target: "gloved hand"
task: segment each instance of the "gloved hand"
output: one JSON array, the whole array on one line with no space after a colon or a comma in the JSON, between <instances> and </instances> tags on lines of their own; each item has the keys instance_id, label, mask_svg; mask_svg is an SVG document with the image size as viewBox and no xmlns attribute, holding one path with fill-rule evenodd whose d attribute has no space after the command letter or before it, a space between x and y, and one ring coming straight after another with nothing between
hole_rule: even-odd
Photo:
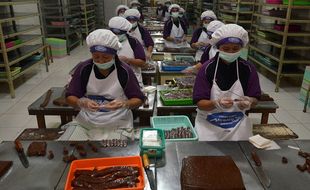
<instances>
[{"instance_id":1,"label":"gloved hand","mask_svg":"<svg viewBox=\"0 0 310 190\"><path fill-rule=\"evenodd\" d=\"M108 103L101 106L99 107L102 108L110 110L116 110L120 108L124 108L122 107L128 108L126 101L122 100L118 100L116 99Z\"/></svg>"},{"instance_id":2,"label":"gloved hand","mask_svg":"<svg viewBox=\"0 0 310 190\"><path fill-rule=\"evenodd\" d=\"M174 43L178 44L182 42L182 39L180 38L175 37L174 39Z\"/></svg>"},{"instance_id":3,"label":"gloved hand","mask_svg":"<svg viewBox=\"0 0 310 190\"><path fill-rule=\"evenodd\" d=\"M223 108L227 109L232 107L234 102L233 101L230 97L223 97L215 101L215 106L218 108Z\"/></svg>"},{"instance_id":4,"label":"gloved hand","mask_svg":"<svg viewBox=\"0 0 310 190\"><path fill-rule=\"evenodd\" d=\"M240 110L249 110L251 107L252 103L253 103L251 98L247 96L243 96L237 99L237 106L238 106Z\"/></svg>"},{"instance_id":5,"label":"gloved hand","mask_svg":"<svg viewBox=\"0 0 310 190\"><path fill-rule=\"evenodd\" d=\"M188 67L185 69L181 71L181 73L190 74L196 74L198 70L197 69L195 66L192 66Z\"/></svg>"},{"instance_id":6,"label":"gloved hand","mask_svg":"<svg viewBox=\"0 0 310 190\"><path fill-rule=\"evenodd\" d=\"M99 107L99 104L92 100L84 97L79 99L78 98L77 104L81 109L85 109L85 110L93 112L98 111Z\"/></svg>"}]
</instances>

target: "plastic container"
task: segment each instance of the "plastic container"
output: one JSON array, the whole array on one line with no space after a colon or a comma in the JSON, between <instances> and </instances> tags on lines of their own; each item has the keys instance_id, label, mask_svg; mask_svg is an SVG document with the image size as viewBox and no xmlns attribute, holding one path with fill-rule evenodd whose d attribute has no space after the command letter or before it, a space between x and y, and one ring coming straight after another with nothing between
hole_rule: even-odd
<instances>
[{"instance_id":1,"label":"plastic container","mask_svg":"<svg viewBox=\"0 0 310 190\"><path fill-rule=\"evenodd\" d=\"M140 142L139 140L140 154L142 155L146 153L149 156L147 157L153 158L151 157L161 158L164 152L165 147L165 143L164 132L160 129L149 128L145 128L140 130ZM153 131L151 130L155 131L154 130L158 131L162 143L160 147L154 146L144 146L142 140L144 130L145 131Z\"/></svg>"},{"instance_id":2,"label":"plastic container","mask_svg":"<svg viewBox=\"0 0 310 190\"><path fill-rule=\"evenodd\" d=\"M310 1L308 0L293 0L293 5L299 5L304 6L307 5L305 6L310 5ZM288 5L289 4L289 0L283 0L283 4Z\"/></svg>"},{"instance_id":3,"label":"plastic container","mask_svg":"<svg viewBox=\"0 0 310 190\"><path fill-rule=\"evenodd\" d=\"M173 62L176 62L174 61L163 61L161 66L163 71L181 71L185 69L190 66L191 66L191 64L187 62L189 64L179 65L173 65Z\"/></svg>"},{"instance_id":4,"label":"plastic container","mask_svg":"<svg viewBox=\"0 0 310 190\"><path fill-rule=\"evenodd\" d=\"M284 2L281 0L266 0L266 3L273 4L281 4Z\"/></svg>"},{"instance_id":5,"label":"plastic container","mask_svg":"<svg viewBox=\"0 0 310 190\"><path fill-rule=\"evenodd\" d=\"M139 184L138 182L137 187L131 188L120 188L117 190L143 190L145 186L144 177L144 173L143 169L142 160L140 156L129 156L125 157L116 157L102 158L88 159L76 160L71 163L70 169L67 178L65 186L65 190L70 190L74 189L71 186L71 182L74 178L74 172L79 169L86 169L92 170L96 167L97 169L101 169L109 167L118 166L132 166L139 167L140 169Z\"/></svg>"},{"instance_id":6,"label":"plastic container","mask_svg":"<svg viewBox=\"0 0 310 190\"><path fill-rule=\"evenodd\" d=\"M175 91L180 91L189 92L189 90L192 94L192 90L190 89L180 89L178 90L161 90L159 91L160 95L160 97L162 101L165 106L178 106L193 105L193 102L192 97L186 98L173 99L169 99L165 97L165 94Z\"/></svg>"},{"instance_id":7,"label":"plastic container","mask_svg":"<svg viewBox=\"0 0 310 190\"><path fill-rule=\"evenodd\" d=\"M291 32L300 32L301 30L301 25L289 25L289 27L288 31ZM276 30L280 31L284 31L285 27L285 25L283 24L275 24L273 28Z\"/></svg>"},{"instance_id":8,"label":"plastic container","mask_svg":"<svg viewBox=\"0 0 310 190\"><path fill-rule=\"evenodd\" d=\"M11 42L6 42L5 44L6 48L10 48L14 46L15 46L15 42L13 41L9 41Z\"/></svg>"},{"instance_id":9,"label":"plastic container","mask_svg":"<svg viewBox=\"0 0 310 190\"><path fill-rule=\"evenodd\" d=\"M56 26L65 26L69 24L69 23L67 20L66 22L62 21L51 21L51 25Z\"/></svg>"},{"instance_id":10,"label":"plastic container","mask_svg":"<svg viewBox=\"0 0 310 190\"><path fill-rule=\"evenodd\" d=\"M192 125L192 124L187 116L180 115L178 116L153 116L151 119L151 125L153 128L165 130L169 130L180 127L190 127L192 132L193 136L192 138L188 138L170 139L166 139L166 141L196 141L198 140L198 136Z\"/></svg>"}]
</instances>

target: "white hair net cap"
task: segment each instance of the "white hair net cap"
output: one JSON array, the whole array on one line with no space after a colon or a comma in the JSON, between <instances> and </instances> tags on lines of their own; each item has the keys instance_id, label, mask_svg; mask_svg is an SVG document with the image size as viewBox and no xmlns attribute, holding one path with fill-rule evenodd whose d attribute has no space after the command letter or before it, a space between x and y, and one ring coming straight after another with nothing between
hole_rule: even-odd
<instances>
[{"instance_id":1,"label":"white hair net cap","mask_svg":"<svg viewBox=\"0 0 310 190\"><path fill-rule=\"evenodd\" d=\"M108 47L113 49L118 50L121 48L121 43L119 43L119 39L118 38L112 31L105 29L98 29L96 30L95 30L88 35L86 39L86 44L87 42L88 47L90 47L98 45Z\"/></svg>"},{"instance_id":2,"label":"white hair net cap","mask_svg":"<svg viewBox=\"0 0 310 190\"><path fill-rule=\"evenodd\" d=\"M171 9L174 8L178 8L180 11L180 6L177 4L173 4L169 6L168 11L169 12L171 12Z\"/></svg>"},{"instance_id":3,"label":"white hair net cap","mask_svg":"<svg viewBox=\"0 0 310 190\"><path fill-rule=\"evenodd\" d=\"M109 21L109 25L108 23L109 28L113 28L125 31L129 31L132 27L132 24L126 19L122 17L116 16L118 17L112 17Z\"/></svg>"},{"instance_id":4,"label":"white hair net cap","mask_svg":"<svg viewBox=\"0 0 310 190\"><path fill-rule=\"evenodd\" d=\"M185 13L185 10L181 7L180 6L179 12L181 13Z\"/></svg>"},{"instance_id":5,"label":"white hair net cap","mask_svg":"<svg viewBox=\"0 0 310 190\"><path fill-rule=\"evenodd\" d=\"M121 5L117 6L117 7L115 11L115 12L117 16L120 9L124 9L128 10L130 8L128 6L124 5Z\"/></svg>"},{"instance_id":6,"label":"white hair net cap","mask_svg":"<svg viewBox=\"0 0 310 190\"><path fill-rule=\"evenodd\" d=\"M136 9L129 9L127 10L126 10L124 14L125 18L129 16L133 16L139 18L139 20L141 15L140 12Z\"/></svg>"},{"instance_id":7,"label":"white hair net cap","mask_svg":"<svg viewBox=\"0 0 310 190\"><path fill-rule=\"evenodd\" d=\"M208 11L204 11L201 15L201 19L202 21L205 17L209 17L213 19L213 20L217 20L217 16L215 14L212 10L206 10Z\"/></svg>"},{"instance_id":8,"label":"white hair net cap","mask_svg":"<svg viewBox=\"0 0 310 190\"><path fill-rule=\"evenodd\" d=\"M246 46L249 40L248 33L244 28L236 24L226 24L218 29L212 34L212 38L210 41L211 45L218 45L216 46L226 43L239 43L241 42L243 47ZM223 41L228 40L225 42ZM239 38L239 42L238 40Z\"/></svg>"},{"instance_id":9,"label":"white hair net cap","mask_svg":"<svg viewBox=\"0 0 310 190\"><path fill-rule=\"evenodd\" d=\"M212 21L211 21L207 27L207 31L214 32L219 28L225 25L223 22L216 20Z\"/></svg>"},{"instance_id":10,"label":"white hair net cap","mask_svg":"<svg viewBox=\"0 0 310 190\"><path fill-rule=\"evenodd\" d=\"M130 2L130 6L134 5L132 4L137 4L141 5L141 3L139 1L135 0L134 0Z\"/></svg>"}]
</instances>

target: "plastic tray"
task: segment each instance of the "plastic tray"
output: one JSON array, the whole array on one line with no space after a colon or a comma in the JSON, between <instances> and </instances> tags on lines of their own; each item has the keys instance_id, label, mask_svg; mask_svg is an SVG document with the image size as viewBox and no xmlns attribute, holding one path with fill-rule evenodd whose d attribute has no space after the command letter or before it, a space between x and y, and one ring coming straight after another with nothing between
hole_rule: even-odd
<instances>
[{"instance_id":1,"label":"plastic tray","mask_svg":"<svg viewBox=\"0 0 310 190\"><path fill-rule=\"evenodd\" d=\"M155 116L151 118L151 126L154 128L156 128L164 130L171 130L171 129L183 126L184 127L190 127L192 132L193 136L192 138L188 138L170 139L166 139L166 141L196 141L198 140L198 136L196 131L194 129L188 117L186 116L181 115L177 116Z\"/></svg>"},{"instance_id":2,"label":"plastic tray","mask_svg":"<svg viewBox=\"0 0 310 190\"><path fill-rule=\"evenodd\" d=\"M194 63L195 62L195 58L192 56L186 56L180 55L176 55L175 58L176 61L181 61L182 60L187 61L191 63Z\"/></svg>"},{"instance_id":3,"label":"plastic tray","mask_svg":"<svg viewBox=\"0 0 310 190\"><path fill-rule=\"evenodd\" d=\"M165 147L165 143L164 132L160 129L149 128L145 128L140 130L140 142L139 140L140 154L142 155L146 153L148 156L149 157L154 157L158 158L162 157L162 155L164 151ZM144 146L142 142L142 139L143 131L147 131L150 130L157 130L160 136L162 143L160 147L148 146Z\"/></svg>"},{"instance_id":4,"label":"plastic tray","mask_svg":"<svg viewBox=\"0 0 310 190\"><path fill-rule=\"evenodd\" d=\"M178 90L161 90L159 91L160 95L160 97L162 101L165 106L179 106L184 105L182 106L187 105L193 105L193 101L191 96L191 98L175 99L168 99L164 97L164 94L168 93L172 91L193 91L190 89L180 89Z\"/></svg>"},{"instance_id":5,"label":"plastic tray","mask_svg":"<svg viewBox=\"0 0 310 190\"><path fill-rule=\"evenodd\" d=\"M308 0L293 0L293 5L303 5L301 6L306 5L310 5L310 1ZM288 5L289 4L289 0L283 0L283 4Z\"/></svg>"},{"instance_id":6,"label":"plastic tray","mask_svg":"<svg viewBox=\"0 0 310 190\"><path fill-rule=\"evenodd\" d=\"M191 66L190 62L188 65L179 65L181 66L172 65L168 64L173 62L175 61L163 61L162 63L162 67L161 65L163 71L181 71L185 69L190 66Z\"/></svg>"},{"instance_id":7,"label":"plastic tray","mask_svg":"<svg viewBox=\"0 0 310 190\"><path fill-rule=\"evenodd\" d=\"M144 172L142 168L143 168L142 161L140 156L129 156L127 157L116 157L102 158L88 159L76 160L72 162L67 178L65 186L65 190L70 190L74 189L71 186L71 182L74 178L74 172L78 169L86 169L93 170L95 166L96 168L101 169L108 167L117 166L135 166L140 168L140 172L139 181L140 181L135 188L120 188L117 190L143 190L145 185L144 180Z\"/></svg>"}]
</instances>

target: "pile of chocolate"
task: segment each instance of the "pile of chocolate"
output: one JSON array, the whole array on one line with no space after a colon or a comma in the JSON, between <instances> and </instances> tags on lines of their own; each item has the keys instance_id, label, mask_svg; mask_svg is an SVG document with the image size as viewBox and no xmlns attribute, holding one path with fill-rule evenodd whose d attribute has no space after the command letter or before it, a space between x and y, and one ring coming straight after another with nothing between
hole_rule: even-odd
<instances>
[{"instance_id":1,"label":"pile of chocolate","mask_svg":"<svg viewBox=\"0 0 310 190\"><path fill-rule=\"evenodd\" d=\"M195 81L195 77L177 77L179 78L175 78L175 81L178 87L181 88L193 88Z\"/></svg>"},{"instance_id":2,"label":"pile of chocolate","mask_svg":"<svg viewBox=\"0 0 310 190\"><path fill-rule=\"evenodd\" d=\"M309 174L310 172L310 153L305 152L301 151L299 151L298 154L300 156L304 158L305 158L305 163L302 165L299 164L296 166L298 170L302 171L300 172L308 171Z\"/></svg>"},{"instance_id":3,"label":"pile of chocolate","mask_svg":"<svg viewBox=\"0 0 310 190\"><path fill-rule=\"evenodd\" d=\"M192 91L190 90L169 90L171 91L166 91L168 92L161 94L163 95L165 99L191 99L192 97Z\"/></svg>"},{"instance_id":4,"label":"pile of chocolate","mask_svg":"<svg viewBox=\"0 0 310 190\"><path fill-rule=\"evenodd\" d=\"M188 138L193 138L193 134L191 128L189 127L185 127L181 126L183 127L174 128L170 130L164 130L165 138L166 139L171 139Z\"/></svg>"},{"instance_id":5,"label":"pile of chocolate","mask_svg":"<svg viewBox=\"0 0 310 190\"><path fill-rule=\"evenodd\" d=\"M88 189L95 190L123 188L127 188L136 187L139 182L138 178L140 175L139 168L131 166L116 166L102 169L86 170L76 170L74 173L74 178L71 182L71 186L72 186L74 190Z\"/></svg>"},{"instance_id":6,"label":"pile of chocolate","mask_svg":"<svg viewBox=\"0 0 310 190\"><path fill-rule=\"evenodd\" d=\"M106 148L111 147L127 147L128 142L126 141L128 140L114 139L111 139L107 140L102 140L102 147Z\"/></svg>"},{"instance_id":7,"label":"pile of chocolate","mask_svg":"<svg viewBox=\"0 0 310 190\"><path fill-rule=\"evenodd\" d=\"M151 64L146 65L148 66L142 68L143 71L154 71L155 69L155 65Z\"/></svg>"},{"instance_id":8,"label":"pile of chocolate","mask_svg":"<svg viewBox=\"0 0 310 190\"><path fill-rule=\"evenodd\" d=\"M82 157L87 157L87 152L85 146L79 142L71 142L70 145L71 147L75 147L77 151L81 158ZM72 161L77 159L77 157L72 153L70 156L68 150L65 146L63 149L63 161L67 163L73 162ZM97 149L96 145L89 141L87 141L87 145L90 147L93 152L98 152L98 147Z\"/></svg>"}]
</instances>

